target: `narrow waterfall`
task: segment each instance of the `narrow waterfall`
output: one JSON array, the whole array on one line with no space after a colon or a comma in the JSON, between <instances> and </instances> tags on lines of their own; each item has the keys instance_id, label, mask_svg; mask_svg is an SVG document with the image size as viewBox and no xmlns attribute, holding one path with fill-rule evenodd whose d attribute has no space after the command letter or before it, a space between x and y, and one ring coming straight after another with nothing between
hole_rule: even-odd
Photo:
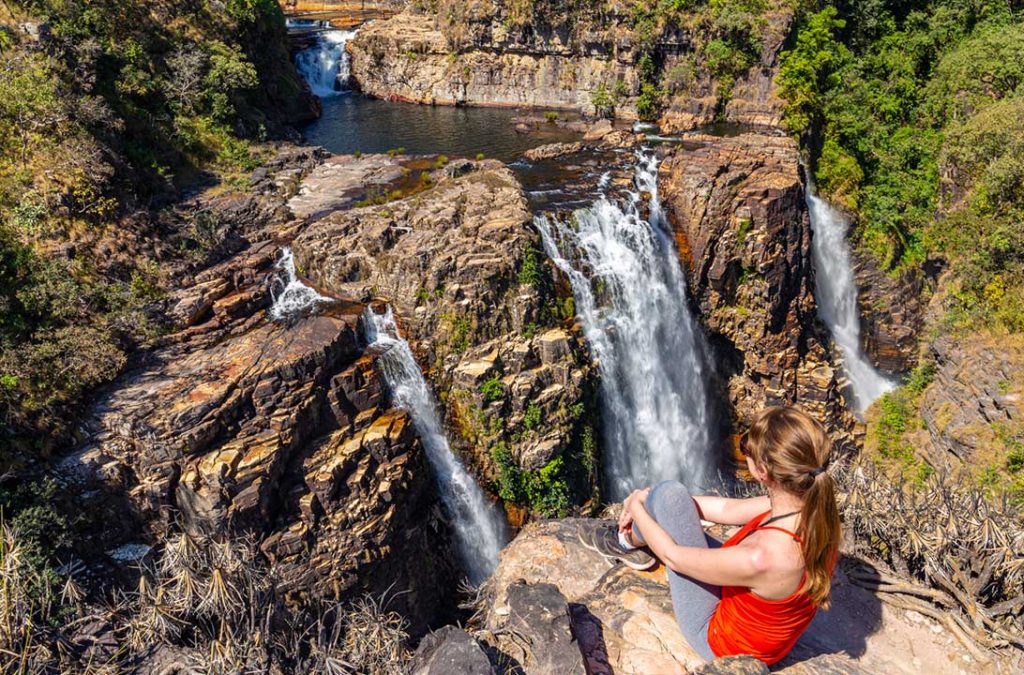
<instances>
[{"instance_id":1,"label":"narrow waterfall","mask_svg":"<svg viewBox=\"0 0 1024 675\"><path fill-rule=\"evenodd\" d=\"M320 34L315 45L298 53L295 57L296 68L308 83L313 93L321 97L335 96L346 91L349 74L349 56L345 48L348 41L356 35L356 31L329 30Z\"/></svg>"},{"instance_id":2,"label":"narrow waterfall","mask_svg":"<svg viewBox=\"0 0 1024 675\"><path fill-rule=\"evenodd\" d=\"M842 354L844 370L848 378L856 410L861 413L883 394L893 389L894 383L879 373L873 366L861 348L860 339L860 321L857 303L857 288L854 280L847 237L849 222L825 201L817 196L808 171L808 182L806 196L812 230L812 257L816 272L816 296L820 316L829 329Z\"/></svg>"},{"instance_id":3,"label":"narrow waterfall","mask_svg":"<svg viewBox=\"0 0 1024 675\"><path fill-rule=\"evenodd\" d=\"M272 319L279 321L311 309L320 303L331 300L305 284L298 278L295 266L293 254L289 247L284 247L276 267L281 273L274 281L271 289L272 305L269 312Z\"/></svg>"},{"instance_id":4,"label":"narrow waterfall","mask_svg":"<svg viewBox=\"0 0 1024 675\"><path fill-rule=\"evenodd\" d=\"M506 522L496 506L488 502L480 488L450 448L437 412L434 397L417 364L408 343L400 336L389 306L384 314L380 316L367 307L363 316L367 341L385 349L378 362L396 404L409 411L435 475L443 503L453 520L457 547L470 582L476 585L486 579L497 565L499 552L508 539Z\"/></svg>"},{"instance_id":5,"label":"narrow waterfall","mask_svg":"<svg viewBox=\"0 0 1024 675\"><path fill-rule=\"evenodd\" d=\"M543 215L534 218L548 256L570 278L577 312L599 365L604 426L606 479L612 499L624 498L630 491L661 479L677 479L695 488L709 477L710 415L707 386L708 364L703 336L687 305L686 284L673 239L669 236L657 191L657 157L647 150L638 153L633 190L621 205L602 193L590 208L578 210L568 222ZM648 217L642 214L644 194L648 194Z\"/></svg>"}]
</instances>

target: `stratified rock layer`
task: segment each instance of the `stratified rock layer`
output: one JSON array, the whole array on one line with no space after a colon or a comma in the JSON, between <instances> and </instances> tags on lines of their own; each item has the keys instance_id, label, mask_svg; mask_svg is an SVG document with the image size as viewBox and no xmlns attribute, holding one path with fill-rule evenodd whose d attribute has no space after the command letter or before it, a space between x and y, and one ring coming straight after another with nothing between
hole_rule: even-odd
<instances>
[{"instance_id":1,"label":"stratified rock layer","mask_svg":"<svg viewBox=\"0 0 1024 675\"><path fill-rule=\"evenodd\" d=\"M254 534L267 558L279 567L282 589L296 600L308 596L345 598L366 591L380 593L398 580L397 606L419 631L451 602L454 575L436 505L431 474L407 413L387 406L372 354L364 354L358 338L357 316L340 308L283 322L268 320L269 285L279 248L268 241L200 274L195 285L176 297L186 327L170 336L99 400L87 425L88 443L71 460L80 467L94 467L113 491L126 493L135 512L157 540L174 527L210 534Z\"/></svg>"},{"instance_id":2,"label":"stratified rock layer","mask_svg":"<svg viewBox=\"0 0 1024 675\"><path fill-rule=\"evenodd\" d=\"M573 490L571 501L579 505L589 497L598 479L593 437L583 402L593 394L593 376L585 348L576 334L558 325L550 310L552 288L545 284L539 240L524 192L510 170L497 161L453 163L435 173L437 184L415 195L385 204L335 213L311 225L292 243L299 266L321 287L365 302L376 298L393 305L402 332L415 349L426 374L444 403L450 429L458 433L453 445L464 452L479 475L497 481L501 472L492 450L506 448L519 470L538 471L561 457L561 480ZM585 434L589 434L590 461L582 460Z\"/></svg>"},{"instance_id":3,"label":"stratified rock layer","mask_svg":"<svg viewBox=\"0 0 1024 675\"><path fill-rule=\"evenodd\" d=\"M840 391L840 375L831 363L828 335L817 319L811 252L811 230L805 204L795 143L787 137L746 133L735 137L695 136L662 162L658 187L675 232L679 252L688 275L690 290L717 353L720 374L728 378L728 395L736 419L747 421L767 405L799 404L835 429L849 429L850 423Z\"/></svg>"}]
</instances>

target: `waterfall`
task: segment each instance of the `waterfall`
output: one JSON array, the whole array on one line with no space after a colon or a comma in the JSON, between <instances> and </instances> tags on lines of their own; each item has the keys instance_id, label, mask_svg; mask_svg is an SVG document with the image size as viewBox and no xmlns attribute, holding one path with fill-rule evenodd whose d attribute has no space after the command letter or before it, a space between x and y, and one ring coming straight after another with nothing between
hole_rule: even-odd
<instances>
[{"instance_id":1,"label":"waterfall","mask_svg":"<svg viewBox=\"0 0 1024 675\"><path fill-rule=\"evenodd\" d=\"M488 577L497 564L499 552L508 538L506 524L497 507L488 502L480 488L450 448L438 415L433 395L418 366L407 342L399 336L390 306L381 316L367 308L363 316L367 341L386 349L377 360L396 404L409 412L434 472L444 506L453 519L457 548L471 583L477 585Z\"/></svg>"},{"instance_id":2,"label":"waterfall","mask_svg":"<svg viewBox=\"0 0 1024 675\"><path fill-rule=\"evenodd\" d=\"M569 222L542 215L535 218L547 255L571 282L577 312L599 366L605 442L606 481L613 499L623 499L631 490L661 479L677 479L695 488L709 477L710 417L707 388L708 370L704 338L687 305L685 278L657 194L657 157L650 151L640 151L635 174L635 189L621 205L602 194L589 208L578 210ZM647 197L648 217L642 215L644 193Z\"/></svg>"},{"instance_id":3,"label":"waterfall","mask_svg":"<svg viewBox=\"0 0 1024 675\"><path fill-rule=\"evenodd\" d=\"M296 68L308 83L313 93L321 97L335 96L346 91L349 74L349 55L345 48L348 41L356 35L356 31L329 30L320 34L315 45L300 52L295 56Z\"/></svg>"},{"instance_id":4,"label":"waterfall","mask_svg":"<svg viewBox=\"0 0 1024 675\"><path fill-rule=\"evenodd\" d=\"M860 338L860 321L857 304L857 288L854 280L847 237L849 224L840 213L816 195L809 171L806 197L812 230L812 257L816 272L816 295L819 315L830 331L842 354L843 367L849 381L857 411L862 412L883 394L893 389L894 383L878 372L861 349Z\"/></svg>"},{"instance_id":5,"label":"waterfall","mask_svg":"<svg viewBox=\"0 0 1024 675\"><path fill-rule=\"evenodd\" d=\"M272 305L270 309L271 319L279 321L302 313L313 308L318 304L324 302L329 302L330 298L322 295L312 288L304 284L297 276L293 254L289 247L284 247L281 252L281 256L275 267L282 273L275 281L271 289Z\"/></svg>"}]
</instances>

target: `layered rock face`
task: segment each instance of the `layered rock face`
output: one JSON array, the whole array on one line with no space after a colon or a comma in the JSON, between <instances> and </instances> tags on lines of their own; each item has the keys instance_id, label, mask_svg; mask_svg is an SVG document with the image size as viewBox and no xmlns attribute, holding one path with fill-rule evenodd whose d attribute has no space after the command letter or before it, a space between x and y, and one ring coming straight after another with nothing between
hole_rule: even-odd
<instances>
[{"instance_id":1,"label":"layered rock face","mask_svg":"<svg viewBox=\"0 0 1024 675\"><path fill-rule=\"evenodd\" d=\"M805 206L795 143L787 137L745 133L735 137L698 136L662 161L658 187L675 233L680 255L687 271L690 290L718 356L719 372L728 379L728 395L736 419L747 421L766 405L797 403L837 429L848 429L851 423L840 392L840 374L832 365L828 334L817 318L810 244L811 230Z\"/></svg>"},{"instance_id":2,"label":"layered rock face","mask_svg":"<svg viewBox=\"0 0 1024 675\"><path fill-rule=\"evenodd\" d=\"M381 592L396 578L411 591L398 601L418 631L450 602L444 580L454 577L436 507L431 475L407 413L387 406L372 354L364 354L358 339L357 316L339 309L282 323L268 320L268 282L279 247L267 242L201 274L197 285L181 293L178 299L187 327L171 336L99 401L88 427L91 442L72 459L81 466L99 468L99 473L128 495L132 505L157 539L176 526L207 534L255 534L269 560L277 565L285 591L297 599L307 596L342 597L362 591Z\"/></svg>"},{"instance_id":3,"label":"layered rock face","mask_svg":"<svg viewBox=\"0 0 1024 675\"><path fill-rule=\"evenodd\" d=\"M860 311L863 349L877 367L888 373L900 373L910 370L917 363L919 355L918 337L924 325L925 305L923 298L925 287L924 280L918 276L907 275L897 279L879 269L871 256L855 256L854 276L858 289L858 304Z\"/></svg>"},{"instance_id":4,"label":"layered rock face","mask_svg":"<svg viewBox=\"0 0 1024 675\"><path fill-rule=\"evenodd\" d=\"M571 26L516 25L510 20L504 3L482 3L453 9L462 13L445 25L443 13L435 16L408 11L365 27L348 46L351 56L351 76L359 88L367 94L390 100L447 105L529 106L593 111L591 94L603 85L610 93L620 80L623 93L616 109L620 114L635 117L635 95L640 85L627 32L598 29L570 40Z\"/></svg>"},{"instance_id":5,"label":"layered rock face","mask_svg":"<svg viewBox=\"0 0 1024 675\"><path fill-rule=\"evenodd\" d=\"M981 333L962 339L945 334L929 346L929 360L934 363L934 378L921 397L920 412L928 430L923 439L929 460L935 466L967 467L981 470L990 466L1001 472L1014 447L1024 435L1024 340L1020 335L998 336Z\"/></svg>"},{"instance_id":6,"label":"layered rock face","mask_svg":"<svg viewBox=\"0 0 1024 675\"><path fill-rule=\"evenodd\" d=\"M593 436L583 403L593 390L591 366L577 334L563 327L539 249L539 242L524 193L512 173L498 161L457 162L435 172L436 186L410 197L382 205L335 213L303 231L292 244L299 264L319 286L363 302L378 298L394 306L403 334L416 349L422 367L444 403L455 447L463 451L481 476L500 482L504 472L547 470L574 495L563 495L554 505L538 497L533 507L554 513L587 499L597 478ZM501 494L512 501L530 502L524 490L508 489ZM583 452L589 453L589 461L581 469Z\"/></svg>"},{"instance_id":7,"label":"layered rock face","mask_svg":"<svg viewBox=\"0 0 1024 675\"><path fill-rule=\"evenodd\" d=\"M766 12L762 34L762 51L759 60L729 88L728 96L724 96L708 73L697 69L693 78L684 88L673 95L658 122L663 132L676 133L708 125L718 120L767 128L777 128L781 122L783 102L777 94L774 82L780 52L791 29L794 18L793 8L781 3ZM667 73L686 61L687 54L668 56L664 69Z\"/></svg>"}]
</instances>

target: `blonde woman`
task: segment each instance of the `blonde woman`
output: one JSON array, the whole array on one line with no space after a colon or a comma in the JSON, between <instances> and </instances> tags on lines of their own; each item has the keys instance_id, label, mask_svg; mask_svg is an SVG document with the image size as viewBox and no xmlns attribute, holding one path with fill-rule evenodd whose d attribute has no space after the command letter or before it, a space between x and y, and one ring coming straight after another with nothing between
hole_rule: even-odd
<instances>
[{"instance_id":1,"label":"blonde woman","mask_svg":"<svg viewBox=\"0 0 1024 675\"><path fill-rule=\"evenodd\" d=\"M767 488L767 495L746 499L732 499L714 496L691 496L682 484L670 480L631 494L624 504L618 527L608 526L580 530L584 545L637 569L647 569L660 560L667 566L674 611L683 634L694 649L706 659L747 653L770 665L785 657L812 620L818 607L828 607L831 575L837 557L841 532L833 479L827 471L832 444L822 426L803 411L793 408L772 408L762 412L740 443L752 476ZM720 547L709 543L701 526L701 519L742 528Z\"/></svg>"}]
</instances>

